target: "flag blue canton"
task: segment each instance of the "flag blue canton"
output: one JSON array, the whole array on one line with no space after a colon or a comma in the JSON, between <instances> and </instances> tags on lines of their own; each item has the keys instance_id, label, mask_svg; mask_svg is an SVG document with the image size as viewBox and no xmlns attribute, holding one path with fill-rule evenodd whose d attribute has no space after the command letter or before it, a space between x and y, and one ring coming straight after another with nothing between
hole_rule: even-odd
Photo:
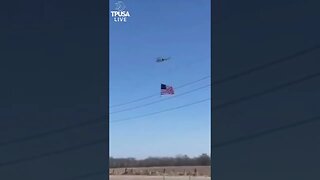
<instances>
[{"instance_id":1,"label":"flag blue canton","mask_svg":"<svg viewBox=\"0 0 320 180\"><path fill-rule=\"evenodd\" d=\"M165 85L166 84L161 84L161 90L160 94L163 95L167 95L165 94L171 95L175 94L174 93L173 87Z\"/></svg>"}]
</instances>

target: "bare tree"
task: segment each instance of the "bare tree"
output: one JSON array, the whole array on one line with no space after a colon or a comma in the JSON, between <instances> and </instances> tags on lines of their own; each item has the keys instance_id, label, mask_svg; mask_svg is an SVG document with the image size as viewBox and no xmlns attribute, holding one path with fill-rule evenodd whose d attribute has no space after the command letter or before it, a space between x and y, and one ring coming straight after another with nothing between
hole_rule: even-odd
<instances>
[{"instance_id":1,"label":"bare tree","mask_svg":"<svg viewBox=\"0 0 320 180\"><path fill-rule=\"evenodd\" d=\"M178 155L175 157L151 157L141 160L137 160L134 158L116 158L110 157L109 160L109 166L112 168L116 168L137 167L151 167L172 166L208 166L211 164L211 160L210 156L206 154L203 154L199 156L194 158L191 158L186 155Z\"/></svg>"}]
</instances>

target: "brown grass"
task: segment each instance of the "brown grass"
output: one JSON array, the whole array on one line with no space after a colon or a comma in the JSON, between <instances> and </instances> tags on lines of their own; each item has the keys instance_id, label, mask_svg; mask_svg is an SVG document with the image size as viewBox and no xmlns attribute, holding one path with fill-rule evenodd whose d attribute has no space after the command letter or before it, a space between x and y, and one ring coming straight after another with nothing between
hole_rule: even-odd
<instances>
[{"instance_id":1,"label":"brown grass","mask_svg":"<svg viewBox=\"0 0 320 180\"><path fill-rule=\"evenodd\" d=\"M154 167L126 168L113 168L109 169L109 174L112 175L136 175L155 176L164 176L162 175L171 176L203 176L210 177L211 175L211 167L209 166L172 166L170 167Z\"/></svg>"}]
</instances>

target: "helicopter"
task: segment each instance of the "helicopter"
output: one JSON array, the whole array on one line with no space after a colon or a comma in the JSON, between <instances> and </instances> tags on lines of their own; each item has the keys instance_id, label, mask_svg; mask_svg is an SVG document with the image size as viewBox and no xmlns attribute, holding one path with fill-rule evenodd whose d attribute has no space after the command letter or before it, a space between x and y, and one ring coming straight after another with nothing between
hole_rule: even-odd
<instances>
[{"instance_id":1,"label":"helicopter","mask_svg":"<svg viewBox=\"0 0 320 180\"><path fill-rule=\"evenodd\" d=\"M169 57L165 58L161 57L158 57L156 61L156 62L160 63L158 62L163 62L169 60L171 58Z\"/></svg>"}]
</instances>

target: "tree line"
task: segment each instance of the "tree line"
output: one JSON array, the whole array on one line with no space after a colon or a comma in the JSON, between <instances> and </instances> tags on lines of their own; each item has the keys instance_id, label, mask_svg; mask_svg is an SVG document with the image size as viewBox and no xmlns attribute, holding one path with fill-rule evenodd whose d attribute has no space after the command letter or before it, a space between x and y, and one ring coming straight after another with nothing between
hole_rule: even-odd
<instances>
[{"instance_id":1,"label":"tree line","mask_svg":"<svg viewBox=\"0 0 320 180\"><path fill-rule=\"evenodd\" d=\"M138 160L134 158L116 158L110 157L109 160L109 167L112 168L119 168L140 167L152 167L173 166L210 166L211 164L211 158L207 154L203 154L197 157L191 158L186 155L178 155L175 157L149 157L145 159L141 160Z\"/></svg>"}]
</instances>

